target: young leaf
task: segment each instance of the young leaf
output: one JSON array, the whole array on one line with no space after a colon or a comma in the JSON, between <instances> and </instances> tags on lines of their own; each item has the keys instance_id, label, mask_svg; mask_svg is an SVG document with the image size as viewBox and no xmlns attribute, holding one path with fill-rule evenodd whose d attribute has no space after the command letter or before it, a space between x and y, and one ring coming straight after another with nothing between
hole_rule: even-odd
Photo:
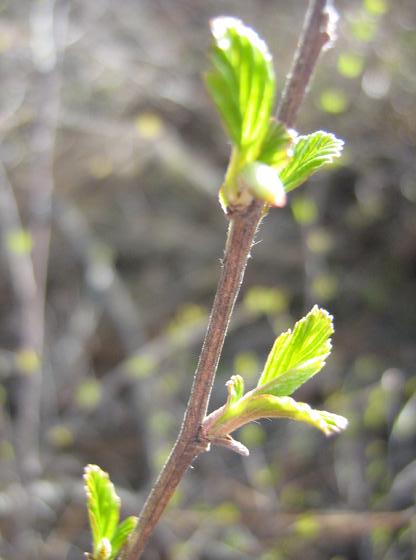
<instances>
[{"instance_id":1,"label":"young leaf","mask_svg":"<svg viewBox=\"0 0 416 560\"><path fill-rule=\"evenodd\" d=\"M333 162L334 159L340 157L343 145L343 141L335 137L333 134L322 131L318 131L309 135L303 136L299 136L294 148L293 156L286 167L281 171L280 176L287 193L302 184L308 177L322 167Z\"/></svg>"},{"instance_id":2,"label":"young leaf","mask_svg":"<svg viewBox=\"0 0 416 560\"><path fill-rule=\"evenodd\" d=\"M245 414L253 420L264 418L276 418L281 417L303 422L310 424L322 431L325 435L329 435L345 429L348 423L344 417L324 411L312 409L308 404L297 401L290 397L279 397L268 394L262 394L248 399L245 408Z\"/></svg>"},{"instance_id":3,"label":"young leaf","mask_svg":"<svg viewBox=\"0 0 416 560\"><path fill-rule=\"evenodd\" d=\"M131 517L126 518L123 522L119 524L115 532L111 541L112 551L111 560L115 559L120 551L135 528L137 524L138 518L134 516L129 516Z\"/></svg>"},{"instance_id":4,"label":"young leaf","mask_svg":"<svg viewBox=\"0 0 416 560\"><path fill-rule=\"evenodd\" d=\"M120 504L120 500L116 493L113 485L109 478L108 474L95 465L89 465L85 468L84 479L87 498L87 505L92 535L93 541L94 558L98 558L100 553L102 557L102 551L103 539L107 539L111 542L119 520Z\"/></svg>"},{"instance_id":5,"label":"young leaf","mask_svg":"<svg viewBox=\"0 0 416 560\"><path fill-rule=\"evenodd\" d=\"M267 132L262 144L258 160L274 168L279 171L287 164L292 155L292 146L296 138L296 133L292 130L287 130L283 124L271 118Z\"/></svg>"},{"instance_id":6,"label":"young leaf","mask_svg":"<svg viewBox=\"0 0 416 560\"><path fill-rule=\"evenodd\" d=\"M271 394L277 396L284 396L289 395L310 378L321 370L331 350L331 342L330 338L334 331L332 317L325 310L315 307L302 319L296 323L292 333L290 329L277 338L267 359L265 367L255 390L255 394Z\"/></svg>"},{"instance_id":7,"label":"young leaf","mask_svg":"<svg viewBox=\"0 0 416 560\"><path fill-rule=\"evenodd\" d=\"M244 392L244 382L243 378L239 375L233 375L229 381L227 381L226 385L228 393L227 406L231 406L243 396Z\"/></svg>"},{"instance_id":8,"label":"young leaf","mask_svg":"<svg viewBox=\"0 0 416 560\"><path fill-rule=\"evenodd\" d=\"M240 20L228 17L220 17L213 20L211 26L214 42L211 54L212 69L206 74L206 81L207 87L221 116L228 133L236 147L247 157L250 151L254 160L268 128L275 88L275 79L271 56L266 45L251 28L244 25Z\"/></svg>"}]
</instances>

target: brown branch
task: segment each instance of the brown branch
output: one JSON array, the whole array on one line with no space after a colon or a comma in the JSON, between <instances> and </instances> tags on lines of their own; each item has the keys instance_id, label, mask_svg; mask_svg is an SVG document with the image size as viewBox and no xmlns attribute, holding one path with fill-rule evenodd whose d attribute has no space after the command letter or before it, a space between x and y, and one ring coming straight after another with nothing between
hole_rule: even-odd
<instances>
[{"instance_id":1,"label":"brown branch","mask_svg":"<svg viewBox=\"0 0 416 560\"><path fill-rule=\"evenodd\" d=\"M148 540L181 479L192 462L200 453L209 449L209 442L202 441L200 432L202 423L206 414L212 387L229 322L240 287L253 241L263 213L263 202L255 201L244 211L231 214L225 249L224 260L209 323L180 433L174 447L141 512L136 530L132 536L130 545L121 557L125 560L137 560L141 557ZM330 40L329 24L330 20L327 0L311 0L295 60L278 112L278 119L288 126L293 126L296 115L303 98L322 47Z\"/></svg>"},{"instance_id":2,"label":"brown branch","mask_svg":"<svg viewBox=\"0 0 416 560\"><path fill-rule=\"evenodd\" d=\"M277 119L289 127L293 126L307 90L319 57L324 47L328 46L335 39L335 30L338 17L337 13L327 0L311 0L305 19L303 28L290 72L287 78L282 97L277 110Z\"/></svg>"}]
</instances>

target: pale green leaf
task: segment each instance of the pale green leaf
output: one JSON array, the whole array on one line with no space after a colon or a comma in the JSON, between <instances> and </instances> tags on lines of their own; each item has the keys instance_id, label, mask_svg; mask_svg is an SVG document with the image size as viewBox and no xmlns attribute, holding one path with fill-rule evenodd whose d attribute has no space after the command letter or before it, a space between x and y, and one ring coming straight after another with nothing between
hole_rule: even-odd
<instances>
[{"instance_id":1,"label":"pale green leaf","mask_svg":"<svg viewBox=\"0 0 416 560\"><path fill-rule=\"evenodd\" d=\"M227 402L227 406L229 406L241 399L244 393L244 382L243 378L239 375L233 375L230 380L226 383L228 394Z\"/></svg>"},{"instance_id":2,"label":"pale green leaf","mask_svg":"<svg viewBox=\"0 0 416 560\"><path fill-rule=\"evenodd\" d=\"M213 20L211 26L214 42L211 53L212 69L207 73L206 78L207 87L221 116L227 131L235 145L246 155L253 152L253 159L258 151L268 129L275 89L275 79L271 56L266 45L251 28L244 25L240 20L228 17L220 17Z\"/></svg>"},{"instance_id":3,"label":"pale green leaf","mask_svg":"<svg viewBox=\"0 0 416 560\"><path fill-rule=\"evenodd\" d=\"M282 169L288 162L292 154L291 149L296 137L295 131L286 129L284 125L274 119L271 119L267 132L262 144L258 160L278 170Z\"/></svg>"},{"instance_id":4,"label":"pale green leaf","mask_svg":"<svg viewBox=\"0 0 416 560\"><path fill-rule=\"evenodd\" d=\"M262 418L287 418L298 421L307 423L319 429L327 435L338 432L346 428L348 422L344 417L324 411L312 409L307 403L298 402L289 396L279 397L268 394L250 396L244 405L244 411L240 419L246 418L244 423Z\"/></svg>"},{"instance_id":5,"label":"pale green leaf","mask_svg":"<svg viewBox=\"0 0 416 560\"><path fill-rule=\"evenodd\" d=\"M87 498L87 505L93 541L94 554L98 553L98 547L102 545L103 539L107 539L111 542L119 520L120 504L120 500L115 491L114 486L110 480L108 474L95 465L88 465L85 469L84 480Z\"/></svg>"},{"instance_id":6,"label":"pale green leaf","mask_svg":"<svg viewBox=\"0 0 416 560\"><path fill-rule=\"evenodd\" d=\"M130 516L123 521L117 528L111 541L112 549L112 553L111 560L115 559L122 548L131 534L134 530L137 524L138 518L134 516Z\"/></svg>"},{"instance_id":7,"label":"pale green leaf","mask_svg":"<svg viewBox=\"0 0 416 560\"><path fill-rule=\"evenodd\" d=\"M288 330L277 338L268 357L263 371L254 393L265 393L280 396L289 395L310 378L321 370L331 350L331 342L330 338L334 331L333 327L332 318L326 311L315 306L304 318L297 322L293 330Z\"/></svg>"},{"instance_id":8,"label":"pale green leaf","mask_svg":"<svg viewBox=\"0 0 416 560\"><path fill-rule=\"evenodd\" d=\"M317 132L304 136L299 136L294 147L293 156L286 167L281 171L280 177L287 193L302 184L309 176L324 166L332 163L336 158L340 157L343 145L343 141L335 137L333 134L322 131Z\"/></svg>"}]
</instances>

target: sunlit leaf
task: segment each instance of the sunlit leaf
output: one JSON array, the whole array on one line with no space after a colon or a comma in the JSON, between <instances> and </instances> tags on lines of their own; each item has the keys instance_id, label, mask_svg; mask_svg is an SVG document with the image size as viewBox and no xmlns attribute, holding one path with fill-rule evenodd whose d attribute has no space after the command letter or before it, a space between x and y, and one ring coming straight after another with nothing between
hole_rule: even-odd
<instances>
[{"instance_id":1,"label":"sunlit leaf","mask_svg":"<svg viewBox=\"0 0 416 560\"><path fill-rule=\"evenodd\" d=\"M117 528L111 541L112 553L111 560L115 558L125 544L127 540L131 534L134 530L137 524L138 518L134 516L130 516L123 521Z\"/></svg>"},{"instance_id":2,"label":"sunlit leaf","mask_svg":"<svg viewBox=\"0 0 416 560\"><path fill-rule=\"evenodd\" d=\"M309 424L317 428L327 435L341 431L347 426L347 421L344 417L324 411L312 409L308 404L297 401L290 397L279 397L269 394L265 394L251 397L245 406L244 414L252 420L263 418L287 418Z\"/></svg>"},{"instance_id":3,"label":"sunlit leaf","mask_svg":"<svg viewBox=\"0 0 416 560\"><path fill-rule=\"evenodd\" d=\"M266 45L252 29L244 25L240 20L228 17L220 17L213 20L211 26L214 42L211 53L212 69L207 73L206 78L207 87L221 116L225 126L234 144L244 153L252 151L257 153L268 129L275 88L275 79L271 56Z\"/></svg>"},{"instance_id":4,"label":"sunlit leaf","mask_svg":"<svg viewBox=\"0 0 416 560\"><path fill-rule=\"evenodd\" d=\"M289 395L310 378L321 370L331 350L331 343L330 338L334 331L333 327L332 318L326 311L315 306L305 317L296 323L293 332L289 330L278 337L275 342L266 362L265 367L257 386L256 393L265 393L280 396Z\"/></svg>"},{"instance_id":5,"label":"sunlit leaf","mask_svg":"<svg viewBox=\"0 0 416 560\"><path fill-rule=\"evenodd\" d=\"M84 479L85 487L87 498L87 505L93 541L93 545L94 555L97 555L104 538L111 542L119 520L120 504L120 500L115 491L114 486L110 480L108 474L95 465L89 465L85 468Z\"/></svg>"},{"instance_id":6,"label":"sunlit leaf","mask_svg":"<svg viewBox=\"0 0 416 560\"><path fill-rule=\"evenodd\" d=\"M291 154L292 156L291 148L296 136L295 132L287 130L283 124L273 119L270 122L266 135L263 141L258 159L260 161L279 170L289 161Z\"/></svg>"},{"instance_id":7,"label":"sunlit leaf","mask_svg":"<svg viewBox=\"0 0 416 560\"><path fill-rule=\"evenodd\" d=\"M226 384L228 392L227 404L228 406L233 404L240 399L241 399L244 393L244 382L243 378L239 375L233 375L229 381Z\"/></svg>"},{"instance_id":8,"label":"sunlit leaf","mask_svg":"<svg viewBox=\"0 0 416 560\"><path fill-rule=\"evenodd\" d=\"M294 154L289 163L280 173L280 177L284 185L286 192L290 191L302 184L309 176L324 166L332 163L336 158L340 157L343 145L343 141L335 137L333 134L322 131L318 131L309 135L299 137L294 148Z\"/></svg>"}]
</instances>

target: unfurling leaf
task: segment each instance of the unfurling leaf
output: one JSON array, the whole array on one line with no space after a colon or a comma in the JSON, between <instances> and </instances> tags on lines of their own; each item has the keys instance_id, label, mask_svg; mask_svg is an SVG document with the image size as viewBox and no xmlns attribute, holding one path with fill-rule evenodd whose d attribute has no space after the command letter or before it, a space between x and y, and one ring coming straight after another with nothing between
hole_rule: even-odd
<instances>
[{"instance_id":1,"label":"unfurling leaf","mask_svg":"<svg viewBox=\"0 0 416 560\"><path fill-rule=\"evenodd\" d=\"M263 418L286 418L307 423L317 428L327 435L338 432L346 428L348 423L344 417L329 412L312 409L308 404L299 402L288 396L297 388L322 369L331 349L331 337L333 330L332 318L326 311L315 306L305 317L296 323L294 329L282 334L277 338L269 355L264 369L256 388L244 394L244 385L241 376L233 376L227 384L228 398L225 405L211 413L204 421L202 432L205 438L213 444L222 445L243 455L247 455L247 448L232 438L229 434L248 423Z\"/></svg>"},{"instance_id":2,"label":"unfurling leaf","mask_svg":"<svg viewBox=\"0 0 416 560\"><path fill-rule=\"evenodd\" d=\"M293 155L288 164L281 172L280 176L287 193L302 184L309 176L324 166L332 163L336 158L340 157L343 146L343 141L339 139L334 135L330 133L322 131L318 131L311 134L303 136L299 136L294 147Z\"/></svg>"},{"instance_id":3,"label":"unfurling leaf","mask_svg":"<svg viewBox=\"0 0 416 560\"><path fill-rule=\"evenodd\" d=\"M308 404L297 401L290 397L277 397L273 395L265 394L254 396L247 400L247 404L245 407L245 413L250 420L256 420L260 418L286 418L307 423L319 429L326 435L338 432L346 428L348 422L344 417L324 411L312 409Z\"/></svg>"},{"instance_id":4,"label":"unfurling leaf","mask_svg":"<svg viewBox=\"0 0 416 560\"><path fill-rule=\"evenodd\" d=\"M296 132L293 130L289 130L281 123L274 119L271 119L267 133L263 141L258 159L260 161L275 168L278 172L288 163L290 158L293 154L292 147L296 139Z\"/></svg>"},{"instance_id":5,"label":"unfurling leaf","mask_svg":"<svg viewBox=\"0 0 416 560\"><path fill-rule=\"evenodd\" d=\"M293 332L289 330L278 337L275 342L266 362L265 367L255 390L257 394L265 393L280 396L289 395L310 378L321 370L331 350L331 336L334 332L332 318L326 311L315 306L305 317L296 323Z\"/></svg>"},{"instance_id":6,"label":"unfurling leaf","mask_svg":"<svg viewBox=\"0 0 416 560\"><path fill-rule=\"evenodd\" d=\"M135 528L137 524L138 518L134 516L129 516L131 517L126 518L123 522L119 524L113 537L111 542L112 546L112 550L113 558L115 558L118 554Z\"/></svg>"},{"instance_id":7,"label":"unfurling leaf","mask_svg":"<svg viewBox=\"0 0 416 560\"><path fill-rule=\"evenodd\" d=\"M244 382L243 378L239 375L233 375L230 380L226 384L228 392L227 405L231 405L240 399L241 399L244 394Z\"/></svg>"},{"instance_id":8,"label":"unfurling leaf","mask_svg":"<svg viewBox=\"0 0 416 560\"><path fill-rule=\"evenodd\" d=\"M119 520L120 500L115 491L114 486L110 480L108 474L95 465L88 465L85 469L84 479L87 498L87 505L93 540L94 554L98 554L98 549L102 542L103 537L111 540Z\"/></svg>"},{"instance_id":9,"label":"unfurling leaf","mask_svg":"<svg viewBox=\"0 0 416 560\"><path fill-rule=\"evenodd\" d=\"M91 560L114 560L127 540L137 523L137 518L133 517L128 518L119 525L120 504L120 500L110 479L108 474L95 465L89 465L85 468L84 477L85 487L87 498L87 507L92 535L93 547L93 553L86 556Z\"/></svg>"},{"instance_id":10,"label":"unfurling leaf","mask_svg":"<svg viewBox=\"0 0 416 560\"><path fill-rule=\"evenodd\" d=\"M235 146L246 155L250 152L257 153L268 128L275 91L275 79L271 56L266 45L252 29L244 25L240 20L229 17L220 17L213 20L211 26L214 42L211 53L212 69L207 73L206 78L207 87L221 116L225 126Z\"/></svg>"}]
</instances>

